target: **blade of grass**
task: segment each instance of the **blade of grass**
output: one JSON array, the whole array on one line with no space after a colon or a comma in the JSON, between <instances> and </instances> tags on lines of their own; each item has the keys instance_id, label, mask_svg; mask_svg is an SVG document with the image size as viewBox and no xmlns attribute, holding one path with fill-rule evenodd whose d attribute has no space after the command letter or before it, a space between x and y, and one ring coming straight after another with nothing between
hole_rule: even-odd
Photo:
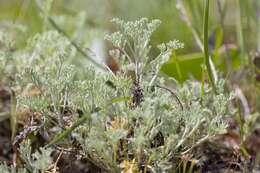
<instances>
[{"instance_id":1,"label":"blade of grass","mask_svg":"<svg viewBox=\"0 0 260 173\"><path fill-rule=\"evenodd\" d=\"M201 50L203 51L203 45L200 37L198 32L194 27L190 18L189 18L187 10L184 5L183 0L177 0L177 8L180 12L180 16L182 19L187 25L191 30L191 31L196 42L196 43Z\"/></svg>"},{"instance_id":2,"label":"blade of grass","mask_svg":"<svg viewBox=\"0 0 260 173\"><path fill-rule=\"evenodd\" d=\"M219 38L218 41L216 40L216 45L215 50L219 49L221 47L223 40L225 36L225 19L227 8L227 1L224 1L224 2L223 6L220 0L218 0L217 3L217 11L219 15L219 24L220 22L219 28L220 26L217 39L218 38ZM232 69L232 64L228 49L227 45L225 43L224 46L224 52L225 50L224 59L226 67L226 74L229 74ZM216 52L214 52L214 58L215 62L218 58L218 53ZM220 44L219 45L220 47L217 46L217 43L219 41Z\"/></svg>"},{"instance_id":3,"label":"blade of grass","mask_svg":"<svg viewBox=\"0 0 260 173\"><path fill-rule=\"evenodd\" d=\"M131 97L116 97L118 98L114 98L111 100L111 104L116 103L128 101L132 100L131 99Z\"/></svg>"},{"instance_id":4,"label":"blade of grass","mask_svg":"<svg viewBox=\"0 0 260 173\"><path fill-rule=\"evenodd\" d=\"M237 6L238 4L237 17L237 32L239 44L241 52L242 61L245 66L245 60L244 55L245 57L245 51L244 38L243 29L242 24L243 26L242 19L242 14L241 9L242 1L240 0L236 2L238 3Z\"/></svg>"},{"instance_id":5,"label":"blade of grass","mask_svg":"<svg viewBox=\"0 0 260 173\"><path fill-rule=\"evenodd\" d=\"M237 1L238 5L237 24L237 29L238 35L239 45L241 48L241 61L243 65L249 65L250 68L247 69L249 69L251 74L250 76L250 80L253 81L254 81L254 66L253 62L251 58L250 51L248 45L252 43L249 43L256 38L254 34L248 34L247 30L248 31L250 31L253 26L249 23L257 23L257 18L256 16L257 14L251 6L250 8L250 4L252 4L256 6L257 8L257 4L250 3L250 1L246 1L241 0Z\"/></svg>"},{"instance_id":6,"label":"blade of grass","mask_svg":"<svg viewBox=\"0 0 260 173\"><path fill-rule=\"evenodd\" d=\"M76 121L70 128L66 129L60 133L53 137L53 139L45 146L48 147L54 144L59 142L68 136L73 131L78 127L87 121L91 119L91 114L87 114L83 116ZM108 105L110 105L114 103L117 103L127 101L131 98L128 97L121 97L117 98L114 98L110 100ZM98 110L94 110L93 113L96 112L98 112L102 109L96 109Z\"/></svg>"},{"instance_id":7,"label":"blade of grass","mask_svg":"<svg viewBox=\"0 0 260 173\"><path fill-rule=\"evenodd\" d=\"M258 34L257 45L257 51L259 51L260 53L260 3L258 0L258 3L254 6L256 6L257 20L256 19L257 27Z\"/></svg>"},{"instance_id":8,"label":"blade of grass","mask_svg":"<svg viewBox=\"0 0 260 173\"><path fill-rule=\"evenodd\" d=\"M203 102L205 94L205 78L206 68L203 64L202 67L202 72L201 87L201 98L200 103L203 104Z\"/></svg>"},{"instance_id":9,"label":"blade of grass","mask_svg":"<svg viewBox=\"0 0 260 173\"><path fill-rule=\"evenodd\" d=\"M194 159L192 159L190 167L188 172L191 173L193 172L193 169L196 163L196 160Z\"/></svg>"},{"instance_id":10,"label":"blade of grass","mask_svg":"<svg viewBox=\"0 0 260 173\"><path fill-rule=\"evenodd\" d=\"M90 58L90 56L84 51L82 49L76 42L71 40L67 33L58 26L52 18L48 16L47 18L49 22L54 28L55 29L60 33L66 37L70 42L73 47L75 47L78 52L85 57L93 64L97 67L103 70L105 70L105 67L102 65L98 63L92 58ZM95 56L95 55L92 50L91 51L88 47L87 49L91 54Z\"/></svg>"},{"instance_id":11,"label":"blade of grass","mask_svg":"<svg viewBox=\"0 0 260 173\"><path fill-rule=\"evenodd\" d=\"M177 72L180 80L181 82L183 79L183 77L179 63L179 60L177 56L176 57L176 53L174 50L172 57L173 55L173 60L175 61L176 67Z\"/></svg>"},{"instance_id":12,"label":"blade of grass","mask_svg":"<svg viewBox=\"0 0 260 173\"><path fill-rule=\"evenodd\" d=\"M245 129L245 121L246 121L244 116L242 115L241 104L238 102L240 102L237 98L236 101L237 103L236 104L238 108L238 115L239 129L239 133L241 141L240 144L240 151L243 156L247 159L251 158L250 157L250 156L247 150L245 144L246 146L245 141L246 137L245 132L246 134Z\"/></svg>"},{"instance_id":13,"label":"blade of grass","mask_svg":"<svg viewBox=\"0 0 260 173\"><path fill-rule=\"evenodd\" d=\"M208 39L208 32L209 10L209 0L205 0L204 13L204 31L203 29L204 37L204 50L205 60L205 64L207 68L207 70L208 76L214 92L217 93L214 79L213 73L210 62L211 61L210 58L209 54Z\"/></svg>"},{"instance_id":14,"label":"blade of grass","mask_svg":"<svg viewBox=\"0 0 260 173\"><path fill-rule=\"evenodd\" d=\"M11 132L12 130L11 135L11 139L13 140L16 134L17 124L17 117L16 108L17 102L15 94L15 91L11 89L11 107L10 114L10 118Z\"/></svg>"},{"instance_id":15,"label":"blade of grass","mask_svg":"<svg viewBox=\"0 0 260 173\"><path fill-rule=\"evenodd\" d=\"M65 138L74 130L85 122L89 120L90 120L91 116L92 115L84 115L75 122L72 127L69 128L56 135L46 146L47 147L48 147L54 144L59 142L63 139Z\"/></svg>"},{"instance_id":16,"label":"blade of grass","mask_svg":"<svg viewBox=\"0 0 260 173\"><path fill-rule=\"evenodd\" d=\"M190 61L204 58L204 54L200 52L194 52L196 53L191 53L180 55L179 54L177 58L178 62L179 63L180 63L184 61ZM172 58L166 63L175 63L176 61L175 57L173 55Z\"/></svg>"},{"instance_id":17,"label":"blade of grass","mask_svg":"<svg viewBox=\"0 0 260 173\"><path fill-rule=\"evenodd\" d=\"M188 160L184 160L183 163L183 169L182 173L186 173Z\"/></svg>"},{"instance_id":18,"label":"blade of grass","mask_svg":"<svg viewBox=\"0 0 260 173\"><path fill-rule=\"evenodd\" d=\"M184 5L183 0L177 0L177 8L180 12L181 17L184 22L186 22L187 26L191 29L193 35L198 46L205 55L205 64L207 64L207 68L209 79L210 77L210 82L212 86L215 93L216 93L216 88L215 86L214 75L216 79L217 74L215 70L214 65L211 60L209 56L208 39L208 29L209 11L209 1L206 1L206 4L204 8L204 22L203 20L204 26L204 46L201 39L200 38L198 31L196 31L196 30L192 24L192 22L188 15L188 13ZM205 36L206 34L206 38ZM205 41L206 39L206 43Z\"/></svg>"},{"instance_id":19,"label":"blade of grass","mask_svg":"<svg viewBox=\"0 0 260 173\"><path fill-rule=\"evenodd\" d=\"M213 62L217 63L219 60L219 53L220 53L219 49L221 48L224 36L223 35L223 30L222 26L218 26L216 30L215 43L214 42L215 46L213 51L212 60L213 58ZM224 44L225 53L227 53L227 51L226 44Z\"/></svg>"}]
</instances>

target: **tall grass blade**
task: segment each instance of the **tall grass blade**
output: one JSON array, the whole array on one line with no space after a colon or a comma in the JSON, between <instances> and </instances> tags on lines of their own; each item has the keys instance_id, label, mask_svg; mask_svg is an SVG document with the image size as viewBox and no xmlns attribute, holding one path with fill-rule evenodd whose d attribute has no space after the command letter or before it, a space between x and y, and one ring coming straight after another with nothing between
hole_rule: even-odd
<instances>
[{"instance_id":1,"label":"tall grass blade","mask_svg":"<svg viewBox=\"0 0 260 173\"><path fill-rule=\"evenodd\" d=\"M209 0L205 0L204 13L204 32L203 30L204 36L204 50L205 60L205 64L207 68L207 72L209 77L210 82L215 93L217 93L215 83L213 71L211 66L210 61L211 61L209 53L208 38L208 27L209 23L208 25L209 17Z\"/></svg>"}]
</instances>

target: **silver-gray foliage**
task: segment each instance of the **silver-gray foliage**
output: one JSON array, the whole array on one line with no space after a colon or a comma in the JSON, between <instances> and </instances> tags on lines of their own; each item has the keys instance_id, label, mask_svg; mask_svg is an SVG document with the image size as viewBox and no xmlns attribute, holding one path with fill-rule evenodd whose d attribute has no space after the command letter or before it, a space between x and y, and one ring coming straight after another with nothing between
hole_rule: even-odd
<instances>
[{"instance_id":1,"label":"silver-gray foliage","mask_svg":"<svg viewBox=\"0 0 260 173\"><path fill-rule=\"evenodd\" d=\"M152 35L159 25L161 21L144 19L127 22L115 18L113 22L118 25L119 31L105 37L117 48L110 53L122 63L122 73L114 74L110 71L105 73L97 72L91 67L87 67L78 76L75 66L70 65L70 59L74 57L75 53L68 40L55 31L50 31L39 34L29 40L27 48L21 52L25 59L20 59L21 64L17 74L17 84L22 88L18 98L18 106L24 107L34 112L39 112L43 115L45 131L49 140L57 134L70 127L58 128L64 126L67 116L72 116L71 124L75 123L79 117L79 109L83 115L90 115L91 118L77 126L69 135L73 137L81 144L83 157L90 159L96 164L108 172L120 172L120 160L134 161L141 165L146 163L147 169L151 172L170 172L175 168L171 161L176 155L191 153L195 147L214 136L225 131L227 124L222 120L224 116L229 115L228 104L233 98L232 94L224 94L223 90L224 80L218 81L218 95L214 94L209 86L193 81L188 81L181 85L177 83L173 86L180 101L176 102L176 97L170 92L155 85L166 85L166 81L171 84L170 80L159 76L161 66L170 58L173 51L183 47L183 43L176 40L158 45L159 55L153 57L151 53L152 48L149 43ZM52 163L51 153L53 149L47 148L41 148L32 154L31 143L27 141L19 147L24 167L31 172L45 172ZM139 106L131 107L133 83L138 81L144 98ZM5 173L16 172L15 168L1 165L0 170ZM33 96L24 94L25 88L29 90L37 88L38 94ZM134 70L135 78L127 76L127 70ZM60 108L69 108L70 115L66 115ZM49 122L58 122L56 128ZM63 141L71 139L64 136ZM26 172L22 169L18 173Z\"/></svg>"}]
</instances>

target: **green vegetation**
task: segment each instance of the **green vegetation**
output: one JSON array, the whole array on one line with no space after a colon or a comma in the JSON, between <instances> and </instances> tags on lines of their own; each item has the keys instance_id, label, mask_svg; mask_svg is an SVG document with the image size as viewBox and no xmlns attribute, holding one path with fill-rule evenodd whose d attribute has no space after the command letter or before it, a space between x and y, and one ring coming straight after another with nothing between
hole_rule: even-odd
<instances>
[{"instance_id":1,"label":"green vegetation","mask_svg":"<svg viewBox=\"0 0 260 173\"><path fill-rule=\"evenodd\" d=\"M257 51L260 44L255 32L260 35L260 3L256 0L249 1L221 0L214 1L206 0L193 1L189 0L157 1L134 0L128 1L108 0L56 1L50 0L22 1L13 0L0 2L0 136L7 144L0 143L0 173L41 173L94 172L121 173L220 172L258 172L260 168L259 132L260 128L260 57Z\"/></svg>"}]
</instances>

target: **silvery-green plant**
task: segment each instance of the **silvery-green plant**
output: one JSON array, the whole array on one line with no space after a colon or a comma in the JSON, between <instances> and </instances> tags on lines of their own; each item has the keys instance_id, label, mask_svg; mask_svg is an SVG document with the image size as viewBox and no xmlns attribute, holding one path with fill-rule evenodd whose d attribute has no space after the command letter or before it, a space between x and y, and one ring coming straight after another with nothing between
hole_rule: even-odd
<instances>
[{"instance_id":1,"label":"silvery-green plant","mask_svg":"<svg viewBox=\"0 0 260 173\"><path fill-rule=\"evenodd\" d=\"M27 169L22 168L18 169L13 166L8 166L5 164L0 164L0 172L3 173L29 173L25 170Z\"/></svg>"},{"instance_id":2,"label":"silvery-green plant","mask_svg":"<svg viewBox=\"0 0 260 173\"><path fill-rule=\"evenodd\" d=\"M117 18L111 20L119 27L119 31L108 35L104 38L110 42L117 48L109 52L113 57L117 57L123 60L127 60L130 65L135 72L137 82L142 79L144 75L148 76L152 76L150 83L153 83L160 69L161 65L165 63L169 59L172 52L175 49L183 48L185 45L177 40L171 41L166 44L162 44L158 45L159 51L160 49L160 54L156 57L151 57L150 54L151 49L150 40L153 33L158 28L160 24L160 20L153 20L150 22L147 18L143 18L139 20L135 21L126 22ZM122 54L119 53L121 50Z\"/></svg>"},{"instance_id":3,"label":"silvery-green plant","mask_svg":"<svg viewBox=\"0 0 260 173\"><path fill-rule=\"evenodd\" d=\"M101 116L103 112L98 113L98 120L89 131L89 136L85 139L80 133L76 133L77 138L84 147L84 151L89 157L100 165L106 170L112 172L118 172L118 161L122 157L129 160L135 159L141 165L146 165L144 169L148 169L152 172L169 172L175 169L171 161L176 155L190 153L194 148L217 134L225 132L227 125L223 120L224 115L229 114L227 107L229 103L233 98L233 95L227 95L223 94L223 80L219 81L218 88L221 92L217 97L207 85L204 89L206 99L201 102L201 84L196 82L187 82L183 87L176 83L176 89L183 105L183 109L175 100L171 92L166 91L162 88L157 88L149 89L155 82L161 65L168 60L173 49L181 48L183 45L177 41L170 42L159 46L161 52L159 56L154 59L150 59L149 52L151 48L148 44L152 33L160 22L154 21L149 23L147 19L131 22L125 22L118 19L113 20L119 25L120 31L107 36L106 39L110 40L117 48L110 53L116 57L120 58L124 61L128 61L129 66L135 71L137 81L143 88L144 99L138 106L133 109L126 105L119 104L113 107L114 118L108 119L107 114ZM118 146L120 142L123 148L127 147L127 152L121 151L124 150ZM157 81L159 83L164 83L162 79Z\"/></svg>"},{"instance_id":4,"label":"silvery-green plant","mask_svg":"<svg viewBox=\"0 0 260 173\"><path fill-rule=\"evenodd\" d=\"M40 148L40 150L35 152L36 153L32 153L31 142L32 141L28 140L24 142L26 143L21 144L19 150L21 157L25 163L25 167L31 172L36 173L45 173L48 169L52 163L52 156L51 158L52 149L50 148Z\"/></svg>"},{"instance_id":5,"label":"silvery-green plant","mask_svg":"<svg viewBox=\"0 0 260 173\"><path fill-rule=\"evenodd\" d=\"M7 82L8 78L9 77L11 76L14 71L15 73L15 65L11 62L13 62L13 55L12 50L14 47L14 41L11 32L8 32L4 30L0 30L0 74L2 77L0 81L0 83L3 82Z\"/></svg>"},{"instance_id":6,"label":"silvery-green plant","mask_svg":"<svg viewBox=\"0 0 260 173\"><path fill-rule=\"evenodd\" d=\"M120 172L123 161L135 162L138 166L139 171L160 172L171 172L177 169L172 162L177 162L176 155L191 154L195 148L205 141L218 134L224 132L227 126L223 121L223 117L229 114L228 105L233 98L232 94L224 94L223 88L224 82L220 80L217 85L219 94L215 95L209 86L203 86L199 82L189 81L182 85L174 83L174 90L164 86L166 82L171 83L170 79L160 77L160 68L171 56L172 51L184 47L183 43L176 40L168 43L159 45L159 55L154 57L150 52L152 48L149 43L152 35L159 25L161 21L144 19L128 22L118 19L112 20L119 26L119 31L105 37L114 44L115 50L110 52L113 57L118 58L122 66L122 71L116 74L110 71L97 73L93 67L86 67L78 76L75 66L71 65L69 59L74 57L75 53L68 40L55 31L44 32L30 39L27 46L23 51L23 55L28 57L28 65L25 59L22 60L25 67L20 69L21 73L17 75L17 84L29 92L36 88L38 95L28 95L21 91L18 97L18 105L27 108L33 113L40 112L43 120L39 126L40 130L34 133L45 134L44 138L48 147L42 148L32 155L31 145L28 141L20 147L21 157L25 164L23 166L29 172L45 171L52 162L51 155L53 145L63 147L73 147L72 139L81 145L81 157L89 160L106 172ZM126 74L128 70L134 71L135 77L130 77ZM1 165L1 169L10 171L14 169ZM69 116L71 125L65 125ZM202 86L204 95L203 101L201 98ZM141 99L137 102L136 98Z\"/></svg>"},{"instance_id":7,"label":"silvery-green plant","mask_svg":"<svg viewBox=\"0 0 260 173\"><path fill-rule=\"evenodd\" d=\"M3 173L45 173L49 168L52 163L52 159L51 154L53 150L50 148L44 149L46 148L40 148L40 150L35 152L36 153L32 153L31 142L30 140L26 140L23 144L20 145L19 151L22 159L24 163L25 163L23 168L16 168L13 166L8 166L4 164L0 164L0 172Z\"/></svg>"}]
</instances>

